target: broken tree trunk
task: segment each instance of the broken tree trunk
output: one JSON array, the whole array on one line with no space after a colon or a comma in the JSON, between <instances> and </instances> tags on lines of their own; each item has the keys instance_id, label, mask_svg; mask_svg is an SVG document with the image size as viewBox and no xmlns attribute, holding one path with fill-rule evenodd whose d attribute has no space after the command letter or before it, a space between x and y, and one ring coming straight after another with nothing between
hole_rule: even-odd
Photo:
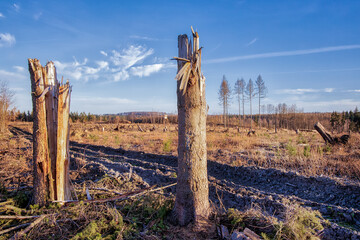
<instances>
[{"instance_id":1,"label":"broken tree trunk","mask_svg":"<svg viewBox=\"0 0 360 240\"><path fill-rule=\"evenodd\" d=\"M335 144L334 138L331 135L321 124L322 123L318 122L314 125L314 127L322 137L325 141L325 142L333 145L334 144Z\"/></svg>"},{"instance_id":2,"label":"broken tree trunk","mask_svg":"<svg viewBox=\"0 0 360 240\"><path fill-rule=\"evenodd\" d=\"M71 200L70 182L69 175L69 119L70 97L71 88L69 83L61 84L57 81L55 65L49 61L46 66L42 67L38 59L29 59L29 70L31 78L34 119L33 130L33 139L34 193L33 201L37 204L42 205L49 201L59 200L57 201Z\"/></svg>"},{"instance_id":3,"label":"broken tree trunk","mask_svg":"<svg viewBox=\"0 0 360 240\"><path fill-rule=\"evenodd\" d=\"M33 60L29 59L29 71L30 71L33 107L34 118L33 121L33 171L34 175L33 186L34 186L33 199L34 203L41 205L45 204L48 199L48 192L50 179L49 176L49 155L48 151L46 119L45 96L45 78L44 80L45 73L39 61L35 59Z\"/></svg>"},{"instance_id":4,"label":"broken tree trunk","mask_svg":"<svg viewBox=\"0 0 360 240\"><path fill-rule=\"evenodd\" d=\"M200 222L200 220L208 218L209 214L209 201L208 197L209 193L207 171L206 129L206 122L207 108L205 96L205 79L201 72L201 49L199 49L199 40L198 33L193 31L193 45L186 35L179 35L178 40L179 58L173 58L178 60L177 89L178 123L178 172L175 204L173 213L176 221L181 225L186 225L191 222Z\"/></svg>"}]
</instances>

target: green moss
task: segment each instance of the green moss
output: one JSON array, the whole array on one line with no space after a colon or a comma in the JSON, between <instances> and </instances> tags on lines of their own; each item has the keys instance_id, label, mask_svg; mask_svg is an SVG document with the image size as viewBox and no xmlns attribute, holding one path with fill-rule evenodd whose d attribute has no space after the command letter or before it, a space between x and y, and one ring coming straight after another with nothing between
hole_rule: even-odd
<instances>
[{"instance_id":1,"label":"green moss","mask_svg":"<svg viewBox=\"0 0 360 240\"><path fill-rule=\"evenodd\" d=\"M101 225L101 221L92 221L86 226L84 230L74 236L71 240L99 240L103 238L99 232L99 231L101 228L101 226L99 226L99 222Z\"/></svg>"}]
</instances>

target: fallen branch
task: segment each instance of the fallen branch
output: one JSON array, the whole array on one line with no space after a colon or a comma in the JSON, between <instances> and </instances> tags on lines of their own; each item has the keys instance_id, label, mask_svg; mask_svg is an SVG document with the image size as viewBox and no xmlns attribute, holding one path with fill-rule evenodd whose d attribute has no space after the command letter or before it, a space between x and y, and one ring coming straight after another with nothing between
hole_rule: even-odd
<instances>
[{"instance_id":1,"label":"fallen branch","mask_svg":"<svg viewBox=\"0 0 360 240\"><path fill-rule=\"evenodd\" d=\"M48 215L41 215L41 216L29 225L28 227L21 231L17 233L12 237L8 240L13 240L18 239L24 235L28 232L34 227L42 221L45 217L50 216Z\"/></svg>"},{"instance_id":2,"label":"fallen branch","mask_svg":"<svg viewBox=\"0 0 360 240\"><path fill-rule=\"evenodd\" d=\"M104 191L114 193L118 195L122 195L123 193L118 192L114 190L103 188L89 188L89 190L91 190Z\"/></svg>"},{"instance_id":3,"label":"fallen branch","mask_svg":"<svg viewBox=\"0 0 360 240\"><path fill-rule=\"evenodd\" d=\"M16 230L27 226L31 224L30 223L26 223L24 224L19 225L12 227L8 228L4 230L0 231L0 235Z\"/></svg>"},{"instance_id":4,"label":"fallen branch","mask_svg":"<svg viewBox=\"0 0 360 240\"><path fill-rule=\"evenodd\" d=\"M152 192L157 191L171 187L176 185L178 183L173 183L162 187L154 188L156 186L148 187L150 188L141 189L131 192L123 194L122 194L119 196L114 197L105 199L101 199L85 200L82 202L93 203L101 203L115 201L123 201L129 199L129 198L139 196L148 193ZM72 202L72 203L76 202L80 202L81 201L73 200L69 200L65 201L54 201L52 202L68 203Z\"/></svg>"},{"instance_id":5,"label":"fallen branch","mask_svg":"<svg viewBox=\"0 0 360 240\"><path fill-rule=\"evenodd\" d=\"M26 216L12 215L8 216L10 215L0 215L0 219L27 219L38 218L42 216L43 215L30 216Z\"/></svg>"}]
</instances>

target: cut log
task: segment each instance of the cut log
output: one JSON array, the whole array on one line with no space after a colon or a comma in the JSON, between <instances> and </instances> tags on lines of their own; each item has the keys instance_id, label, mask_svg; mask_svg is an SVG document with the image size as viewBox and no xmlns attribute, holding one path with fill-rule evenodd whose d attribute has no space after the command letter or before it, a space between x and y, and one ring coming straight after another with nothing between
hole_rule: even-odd
<instances>
[{"instance_id":1,"label":"cut log","mask_svg":"<svg viewBox=\"0 0 360 240\"><path fill-rule=\"evenodd\" d=\"M326 143L328 143L332 145L335 144L334 138L331 135L321 124L322 123L318 122L314 125L314 127L322 137Z\"/></svg>"}]
</instances>

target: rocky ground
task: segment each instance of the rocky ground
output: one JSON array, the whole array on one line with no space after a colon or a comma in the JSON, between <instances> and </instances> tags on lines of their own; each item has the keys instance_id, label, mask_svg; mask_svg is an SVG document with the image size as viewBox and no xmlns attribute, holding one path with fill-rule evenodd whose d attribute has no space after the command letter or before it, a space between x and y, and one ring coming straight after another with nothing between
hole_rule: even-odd
<instances>
[{"instance_id":1,"label":"rocky ground","mask_svg":"<svg viewBox=\"0 0 360 240\"><path fill-rule=\"evenodd\" d=\"M322 239L360 239L360 182L326 177L305 177L295 172L255 167L235 167L208 160L208 169L211 201L217 206L245 210L255 206L260 208L267 214L282 219L287 208L295 203L299 204L304 207L319 211L325 219L330 222L320 235ZM70 147L71 160L74 172L78 171L85 166L89 169L93 169L94 174L107 174L119 178L136 178L143 182L143 186L158 185L167 185L176 181L177 158L173 156L159 155L113 148L88 144L81 144L77 142L71 142ZM30 139L29 133L18 128L11 128L12 134L20 134ZM168 194L174 194L175 187L168 188Z\"/></svg>"}]
</instances>

